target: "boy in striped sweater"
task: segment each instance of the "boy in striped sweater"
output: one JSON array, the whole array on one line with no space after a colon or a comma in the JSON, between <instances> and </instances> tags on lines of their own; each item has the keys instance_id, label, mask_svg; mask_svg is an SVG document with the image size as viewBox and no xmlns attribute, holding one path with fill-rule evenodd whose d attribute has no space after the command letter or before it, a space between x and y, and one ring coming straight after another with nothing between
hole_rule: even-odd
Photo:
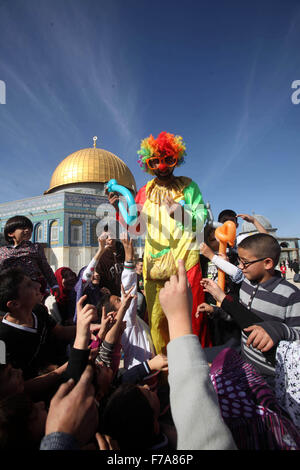
<instances>
[{"instance_id":1,"label":"boy in striped sweater","mask_svg":"<svg viewBox=\"0 0 300 470\"><path fill-rule=\"evenodd\" d=\"M275 269L279 260L281 249L277 240L270 234L258 233L242 240L238 246L239 266L245 276L239 292L239 305L233 301L232 297L226 296L215 287L209 286L207 280L203 280L202 284L220 302L223 309L232 315L233 311L237 314L244 316L247 310L262 320L242 329L241 342L241 352L244 359L255 366L259 373L265 377L269 384L273 385L275 373L274 361L270 362L265 353L276 347L281 340L291 341L300 340L300 290L295 286L282 278L281 273Z\"/></svg>"}]
</instances>

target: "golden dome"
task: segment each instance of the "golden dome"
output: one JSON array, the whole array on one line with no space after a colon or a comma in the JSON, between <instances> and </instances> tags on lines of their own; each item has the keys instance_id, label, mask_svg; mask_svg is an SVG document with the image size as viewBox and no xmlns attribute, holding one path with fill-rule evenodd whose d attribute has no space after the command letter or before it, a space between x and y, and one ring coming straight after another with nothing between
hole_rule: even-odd
<instances>
[{"instance_id":1,"label":"golden dome","mask_svg":"<svg viewBox=\"0 0 300 470\"><path fill-rule=\"evenodd\" d=\"M97 148L94 143L94 148L87 148L76 151L65 158L56 168L52 176L49 189L45 193L49 193L61 186L69 184L80 183L105 183L112 179L116 179L119 184L124 186L131 190L136 191L136 185L135 180L131 172L125 163L118 157L112 153L106 150Z\"/></svg>"}]
</instances>

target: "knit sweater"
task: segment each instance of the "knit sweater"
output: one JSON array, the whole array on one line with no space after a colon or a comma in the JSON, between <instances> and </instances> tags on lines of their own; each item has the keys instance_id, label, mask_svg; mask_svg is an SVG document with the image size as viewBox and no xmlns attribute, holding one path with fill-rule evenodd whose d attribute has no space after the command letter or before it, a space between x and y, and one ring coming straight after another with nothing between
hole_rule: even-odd
<instances>
[{"instance_id":1,"label":"knit sweater","mask_svg":"<svg viewBox=\"0 0 300 470\"><path fill-rule=\"evenodd\" d=\"M251 282L245 278L242 283L240 290L240 303L257 315L263 320L262 326L277 345L280 340L294 341L300 339L300 290L295 286L282 278L279 271L275 271L274 277L263 283ZM251 346L246 347L247 338L246 334L242 331L241 344L242 354L245 360L251 363L264 375L274 376L275 372L274 367L261 352Z\"/></svg>"}]
</instances>

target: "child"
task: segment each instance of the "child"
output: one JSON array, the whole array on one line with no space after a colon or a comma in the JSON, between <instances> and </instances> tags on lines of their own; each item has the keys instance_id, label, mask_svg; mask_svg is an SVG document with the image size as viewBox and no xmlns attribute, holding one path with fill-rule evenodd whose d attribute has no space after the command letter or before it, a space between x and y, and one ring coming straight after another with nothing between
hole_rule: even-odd
<instances>
[{"instance_id":1,"label":"child","mask_svg":"<svg viewBox=\"0 0 300 470\"><path fill-rule=\"evenodd\" d=\"M137 301L136 297L137 283L137 275L135 270L135 266L133 262L133 248L132 241L129 241L128 236L124 234L122 241L125 253L125 258L124 269L122 273L121 284L123 295L130 290L134 297L125 315L124 320L126 323L126 328L122 336L121 342L124 353L124 367L128 369L139 363L149 360L155 356L155 351L149 327L137 314ZM108 295L103 298L102 302L107 312L110 312L118 309L121 303L121 298L115 295Z\"/></svg>"},{"instance_id":2,"label":"child","mask_svg":"<svg viewBox=\"0 0 300 470\"><path fill-rule=\"evenodd\" d=\"M100 286L106 288L114 295L119 296L121 292L121 274L123 269L124 257L124 253L122 244L118 241L113 238L109 232L105 232L106 239L105 242L106 242L105 249L99 260L95 269L100 277Z\"/></svg>"},{"instance_id":3,"label":"child","mask_svg":"<svg viewBox=\"0 0 300 470\"><path fill-rule=\"evenodd\" d=\"M0 325L0 339L4 341L6 345L7 361L11 363L14 368L19 368L23 370L25 380L38 374L39 368L44 366L46 353L45 344L52 329L55 327L56 323L46 312L33 314L33 309L40 299L39 284L26 276L22 270L18 268L12 268L0 272L0 309L6 313Z\"/></svg>"},{"instance_id":4,"label":"child","mask_svg":"<svg viewBox=\"0 0 300 470\"><path fill-rule=\"evenodd\" d=\"M294 341L300 339L300 315L299 311L300 293L299 289L281 277L281 273L275 269L279 259L281 250L279 244L275 238L268 234L259 233L248 237L241 241L238 247L239 258L240 262L239 266L245 276L241 285L239 299L242 305L262 319L261 325L254 324L242 331L241 348L243 358L248 362L254 365L260 374L264 376L269 385L274 386L275 366L267 359L263 353L268 351L282 340Z\"/></svg>"},{"instance_id":5,"label":"child","mask_svg":"<svg viewBox=\"0 0 300 470\"><path fill-rule=\"evenodd\" d=\"M204 278L210 278L216 281L218 274L217 268L205 255L205 254L200 252L200 261L203 277ZM215 237L215 228L212 226L207 224L204 229L204 239L205 243L214 253L218 253L219 249L219 243Z\"/></svg>"},{"instance_id":6,"label":"child","mask_svg":"<svg viewBox=\"0 0 300 470\"><path fill-rule=\"evenodd\" d=\"M170 340L168 347L168 356L171 362L169 378L171 391L171 406L177 433L177 449L222 450L234 450L236 447L229 430L222 419L217 399L209 375L209 368L198 339L192 332L191 311L191 298L183 261L179 261L179 276L172 276L160 293L160 300L169 324ZM155 394L146 389L135 387L122 388L119 395L114 400L116 407L110 406L113 402L108 403L101 420L101 431L107 436L96 435L101 449L137 448L138 446L149 449L159 437L163 437L158 421L158 403ZM74 450L79 448L80 442L79 436L92 437L95 427L93 419L97 414L95 410L94 391L90 386L92 379L91 372L88 367L75 387L62 386L52 401L47 418L46 433L40 448L46 450L57 449ZM120 439L119 446L112 446L111 438ZM133 431L131 437L127 433L127 428ZM128 409L129 399L132 413ZM142 411L137 414L137 407ZM121 416L127 415L127 420Z\"/></svg>"},{"instance_id":7,"label":"child","mask_svg":"<svg viewBox=\"0 0 300 470\"><path fill-rule=\"evenodd\" d=\"M209 225L204 232L206 243L200 243L201 263L202 265L206 259L207 267L207 277L217 281L218 273L218 268L226 273L226 284L225 288L226 292L231 291L234 295L238 295L240 284L243 278L242 272L233 264L224 259L218 255L219 242L215 238L215 229ZM206 292L204 303L198 305L196 315L207 313L209 317L213 340L213 346L219 346L224 344L229 341L233 344L238 344L240 339L240 330L232 319L230 315L223 311L218 307L214 305L214 299Z\"/></svg>"},{"instance_id":8,"label":"child","mask_svg":"<svg viewBox=\"0 0 300 470\"><path fill-rule=\"evenodd\" d=\"M76 307L76 293L74 289L77 280L77 276L69 267L63 267L56 270L55 274L58 284L60 292L58 296L51 295L45 299L45 304L49 312L53 317L58 324L67 325L72 325Z\"/></svg>"},{"instance_id":9,"label":"child","mask_svg":"<svg viewBox=\"0 0 300 470\"><path fill-rule=\"evenodd\" d=\"M47 261L42 245L38 243L32 243L30 240L33 229L33 224L27 217L17 215L7 220L4 229L4 236L9 245L4 247L0 247L0 270L12 267L21 267L23 270L30 278L38 280L41 278L46 280L54 293L58 294L59 292L57 281L53 272Z\"/></svg>"},{"instance_id":10,"label":"child","mask_svg":"<svg viewBox=\"0 0 300 470\"><path fill-rule=\"evenodd\" d=\"M84 295L87 295L86 302L95 306L97 306L104 294L104 291L110 292L106 287L100 287L101 282L101 278L99 274L96 270L97 267L101 258L105 252L106 246L107 234L104 232L98 239L98 249L94 256L88 265L80 270L77 282L74 288L76 295L76 305L81 297ZM77 315L77 311L76 310L73 320L76 324Z\"/></svg>"},{"instance_id":11,"label":"child","mask_svg":"<svg viewBox=\"0 0 300 470\"><path fill-rule=\"evenodd\" d=\"M156 354L151 335L149 326L137 315L137 298L134 298L129 307L124 318L126 322L126 328L122 336L122 347L124 351L124 365L126 369L128 369L136 364L153 358ZM127 292L133 285L134 287L132 294L135 295L137 291L137 274L135 270L135 266L133 260L133 246L126 233L121 236L121 241L123 245L125 254L125 261L121 281L125 291Z\"/></svg>"},{"instance_id":12,"label":"child","mask_svg":"<svg viewBox=\"0 0 300 470\"><path fill-rule=\"evenodd\" d=\"M229 220L234 222L236 225L236 227L238 227L238 223L237 218L238 216L235 211L234 211L230 209L225 209L220 212L218 216L218 222L222 224Z\"/></svg>"},{"instance_id":13,"label":"child","mask_svg":"<svg viewBox=\"0 0 300 470\"><path fill-rule=\"evenodd\" d=\"M4 341L6 346L7 362L10 362L14 368L21 368L23 372L25 381L37 375L43 366L50 363L55 352L50 346L52 340L55 340L57 345L62 343L69 344L75 339L76 326L67 326L57 325L55 321L46 311L40 310L35 313L33 311L34 306L39 302L40 296L40 284L26 276L22 270L17 268L11 268L0 273L0 310L7 312L0 324L0 340ZM95 324L91 326L91 331L99 330L100 325Z\"/></svg>"}]
</instances>

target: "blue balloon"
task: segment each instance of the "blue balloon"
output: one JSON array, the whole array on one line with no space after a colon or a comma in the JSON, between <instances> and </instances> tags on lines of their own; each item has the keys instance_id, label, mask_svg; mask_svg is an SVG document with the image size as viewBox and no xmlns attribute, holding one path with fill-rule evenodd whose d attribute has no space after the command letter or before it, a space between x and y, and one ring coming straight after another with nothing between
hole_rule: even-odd
<instances>
[{"instance_id":1,"label":"blue balloon","mask_svg":"<svg viewBox=\"0 0 300 470\"><path fill-rule=\"evenodd\" d=\"M119 201L118 206L122 216L126 224L131 226L135 224L137 220L137 207L134 199L130 191L126 187L119 185L115 179L111 179L107 184L107 188L108 192L116 192L120 194L125 197L128 207L128 213L122 201Z\"/></svg>"}]
</instances>

